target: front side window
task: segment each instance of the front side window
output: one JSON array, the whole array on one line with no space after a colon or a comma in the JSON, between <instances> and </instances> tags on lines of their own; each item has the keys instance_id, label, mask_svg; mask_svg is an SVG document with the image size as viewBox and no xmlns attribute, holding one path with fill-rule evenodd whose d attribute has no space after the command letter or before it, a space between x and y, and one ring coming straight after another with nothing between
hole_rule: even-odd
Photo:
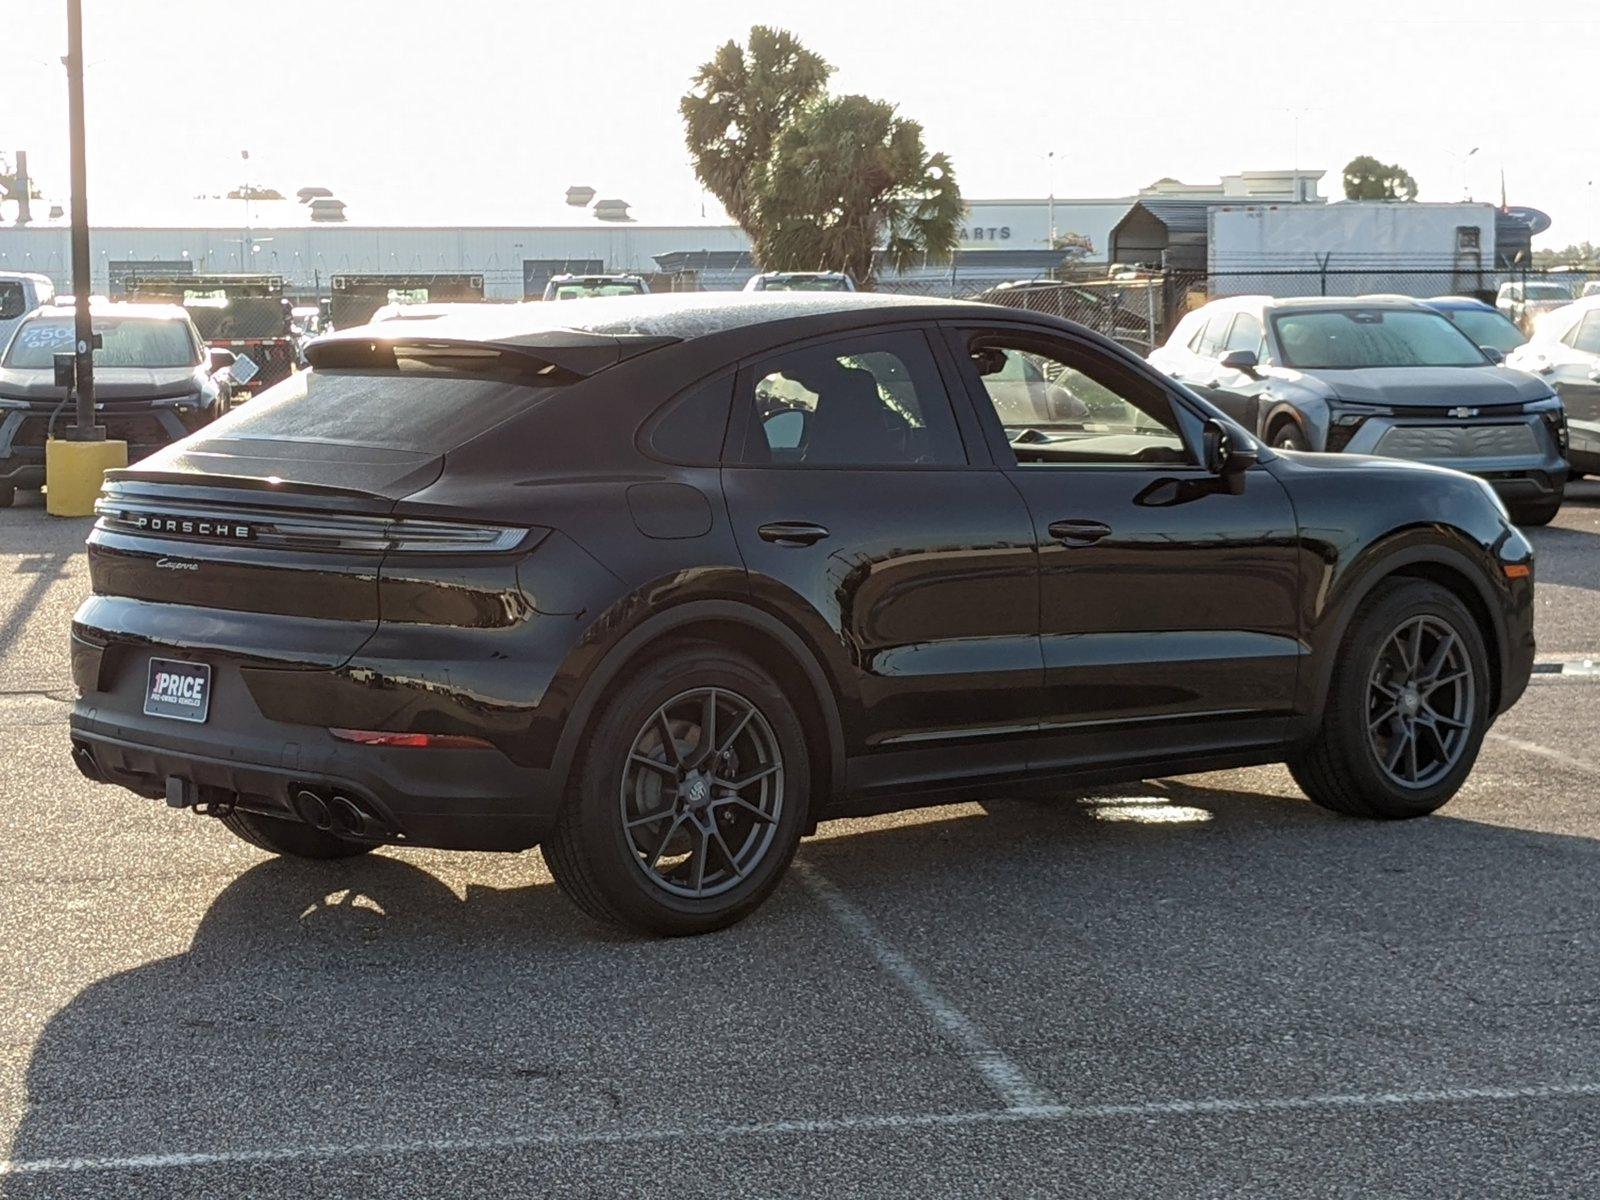
<instances>
[{"instance_id":1,"label":"front side window","mask_svg":"<svg viewBox=\"0 0 1600 1200\"><path fill-rule=\"evenodd\" d=\"M97 318L92 319L92 329L102 337L102 346L94 351L93 359L95 366L108 368L125 367L156 369L195 366L199 360L198 349L186 324L180 321L145 318ZM6 367L26 369L51 368L56 353L72 351L74 343L74 317L69 313L61 316L30 320L19 329L5 360Z\"/></svg>"},{"instance_id":2,"label":"front side window","mask_svg":"<svg viewBox=\"0 0 1600 1200\"><path fill-rule=\"evenodd\" d=\"M1445 317L1435 312L1401 309L1286 311L1273 319L1285 366L1306 370L1402 367L1454 367L1485 366L1489 362L1475 344Z\"/></svg>"},{"instance_id":3,"label":"front side window","mask_svg":"<svg viewBox=\"0 0 1600 1200\"><path fill-rule=\"evenodd\" d=\"M1211 318L1199 342L1196 352L1203 357L1214 358L1220 357L1229 324L1232 319L1230 315L1222 314Z\"/></svg>"},{"instance_id":4,"label":"front side window","mask_svg":"<svg viewBox=\"0 0 1600 1200\"><path fill-rule=\"evenodd\" d=\"M1080 347L1052 346L979 335L970 344L970 357L1020 466L1044 466L1080 463L1187 463L1189 459L1166 393L1157 384L1116 361Z\"/></svg>"},{"instance_id":5,"label":"front side window","mask_svg":"<svg viewBox=\"0 0 1600 1200\"><path fill-rule=\"evenodd\" d=\"M1225 344L1224 351L1247 350L1257 355L1258 359L1264 358L1264 330L1260 321L1252 313L1241 313L1235 319Z\"/></svg>"},{"instance_id":6,"label":"front side window","mask_svg":"<svg viewBox=\"0 0 1600 1200\"><path fill-rule=\"evenodd\" d=\"M753 408L744 459L749 462L812 467L904 467L964 465L967 461L951 406L926 340L917 332L884 334L810 347L766 360L752 368L749 400Z\"/></svg>"}]
</instances>

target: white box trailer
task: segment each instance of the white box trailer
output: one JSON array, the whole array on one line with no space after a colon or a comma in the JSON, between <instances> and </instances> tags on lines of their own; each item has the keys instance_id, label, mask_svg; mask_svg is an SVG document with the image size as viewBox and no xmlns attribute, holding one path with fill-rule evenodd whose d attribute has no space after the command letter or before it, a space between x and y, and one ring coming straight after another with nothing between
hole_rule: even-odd
<instances>
[{"instance_id":1,"label":"white box trailer","mask_svg":"<svg viewBox=\"0 0 1600 1200\"><path fill-rule=\"evenodd\" d=\"M1430 203L1387 201L1346 201L1324 205L1217 206L1209 212L1207 257L1210 295L1272 294L1278 296L1396 294L1424 297L1446 294L1492 294L1500 281L1494 270L1496 207L1487 203Z\"/></svg>"}]
</instances>

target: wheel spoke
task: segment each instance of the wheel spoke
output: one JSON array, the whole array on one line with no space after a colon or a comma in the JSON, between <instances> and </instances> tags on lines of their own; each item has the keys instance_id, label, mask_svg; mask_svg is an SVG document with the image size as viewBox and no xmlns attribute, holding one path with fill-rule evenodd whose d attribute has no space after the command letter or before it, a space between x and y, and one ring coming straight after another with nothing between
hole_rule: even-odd
<instances>
[{"instance_id":1,"label":"wheel spoke","mask_svg":"<svg viewBox=\"0 0 1600 1200\"><path fill-rule=\"evenodd\" d=\"M742 791L747 787L778 772L781 767L777 764L770 764L749 773L737 780L730 780L719 778L714 778L714 784L737 792Z\"/></svg>"},{"instance_id":2,"label":"wheel spoke","mask_svg":"<svg viewBox=\"0 0 1600 1200\"><path fill-rule=\"evenodd\" d=\"M646 865L649 870L654 871L668 843L682 822L684 817L681 814L673 818Z\"/></svg>"},{"instance_id":3,"label":"wheel spoke","mask_svg":"<svg viewBox=\"0 0 1600 1200\"><path fill-rule=\"evenodd\" d=\"M1372 718L1369 722L1369 729L1374 729L1384 722L1394 719L1399 715L1399 711L1396 706L1392 705L1390 707L1377 716Z\"/></svg>"},{"instance_id":4,"label":"wheel spoke","mask_svg":"<svg viewBox=\"0 0 1600 1200\"><path fill-rule=\"evenodd\" d=\"M683 760L664 707L657 711L654 718L662 740L665 752L668 756L675 770L683 767Z\"/></svg>"},{"instance_id":5,"label":"wheel spoke","mask_svg":"<svg viewBox=\"0 0 1600 1200\"><path fill-rule=\"evenodd\" d=\"M1429 706L1424 706L1427 715L1436 723L1450 726L1455 729L1465 729L1469 726L1467 721L1443 714Z\"/></svg>"},{"instance_id":6,"label":"wheel spoke","mask_svg":"<svg viewBox=\"0 0 1600 1200\"><path fill-rule=\"evenodd\" d=\"M711 831L730 868L737 878L743 878L744 872L725 840L720 829L712 818Z\"/></svg>"},{"instance_id":7,"label":"wheel spoke","mask_svg":"<svg viewBox=\"0 0 1600 1200\"><path fill-rule=\"evenodd\" d=\"M667 777L676 779L677 769L670 763L655 759L634 750L630 755L630 761Z\"/></svg>"},{"instance_id":8,"label":"wheel spoke","mask_svg":"<svg viewBox=\"0 0 1600 1200\"><path fill-rule=\"evenodd\" d=\"M1386 698L1392 701L1398 700L1401 691L1399 687L1374 678L1371 687Z\"/></svg>"},{"instance_id":9,"label":"wheel spoke","mask_svg":"<svg viewBox=\"0 0 1600 1200\"><path fill-rule=\"evenodd\" d=\"M1422 652L1422 640L1424 633L1424 622L1422 618L1417 618L1413 623L1410 650L1406 657L1410 671L1414 675L1420 669Z\"/></svg>"},{"instance_id":10,"label":"wheel spoke","mask_svg":"<svg viewBox=\"0 0 1600 1200\"><path fill-rule=\"evenodd\" d=\"M660 810L625 821L624 827L630 829L664 819L673 815L674 809L669 806Z\"/></svg>"},{"instance_id":11,"label":"wheel spoke","mask_svg":"<svg viewBox=\"0 0 1600 1200\"><path fill-rule=\"evenodd\" d=\"M1452 632L1446 632L1440 636L1436 647L1426 666L1420 673L1420 683L1425 687L1444 670L1451 652L1456 644L1456 635Z\"/></svg>"},{"instance_id":12,"label":"wheel spoke","mask_svg":"<svg viewBox=\"0 0 1600 1200\"><path fill-rule=\"evenodd\" d=\"M717 752L717 735L716 724L717 692L715 688L707 690L702 700L699 733L696 745L695 764L697 768L704 767Z\"/></svg>"},{"instance_id":13,"label":"wheel spoke","mask_svg":"<svg viewBox=\"0 0 1600 1200\"><path fill-rule=\"evenodd\" d=\"M722 740L722 744L717 747L717 754L723 754L729 752L754 715L754 709L747 707L735 722L732 729Z\"/></svg>"},{"instance_id":14,"label":"wheel spoke","mask_svg":"<svg viewBox=\"0 0 1600 1200\"><path fill-rule=\"evenodd\" d=\"M1403 725L1401 731L1394 740L1390 748L1389 756L1385 764L1387 770L1392 773L1397 769L1408 742L1413 736L1410 728Z\"/></svg>"},{"instance_id":15,"label":"wheel spoke","mask_svg":"<svg viewBox=\"0 0 1600 1200\"><path fill-rule=\"evenodd\" d=\"M698 849L692 854L692 867L691 886L694 892L698 893L703 890L705 873L706 861L709 856L709 837L705 829L697 827L700 837L700 843Z\"/></svg>"},{"instance_id":16,"label":"wheel spoke","mask_svg":"<svg viewBox=\"0 0 1600 1200\"><path fill-rule=\"evenodd\" d=\"M1418 781L1421 774L1418 759L1418 740L1415 724L1408 729L1409 736L1406 747L1406 753L1409 770L1409 777L1412 782Z\"/></svg>"},{"instance_id":17,"label":"wheel spoke","mask_svg":"<svg viewBox=\"0 0 1600 1200\"><path fill-rule=\"evenodd\" d=\"M734 805L748 812L758 821L763 824L771 824L775 822L775 817L739 795L730 795L713 802L713 808L724 807L730 805Z\"/></svg>"},{"instance_id":18,"label":"wheel spoke","mask_svg":"<svg viewBox=\"0 0 1600 1200\"><path fill-rule=\"evenodd\" d=\"M1427 680L1420 690L1423 696L1426 697L1441 688L1469 677L1470 672L1466 667L1452 673Z\"/></svg>"}]
</instances>

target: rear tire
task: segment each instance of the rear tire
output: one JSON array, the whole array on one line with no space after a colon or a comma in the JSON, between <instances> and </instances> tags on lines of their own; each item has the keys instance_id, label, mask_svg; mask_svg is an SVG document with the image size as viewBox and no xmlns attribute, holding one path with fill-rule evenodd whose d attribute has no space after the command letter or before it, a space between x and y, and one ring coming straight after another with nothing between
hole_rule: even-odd
<instances>
[{"instance_id":1,"label":"rear tire","mask_svg":"<svg viewBox=\"0 0 1600 1200\"><path fill-rule=\"evenodd\" d=\"M1360 606L1341 645L1325 705L1322 727L1307 747L1289 761L1290 772L1303 791L1319 806L1345 815L1389 819L1413 818L1436 811L1452 798L1471 771L1489 722L1492 684L1483 636L1474 618L1456 595L1424 579L1394 578L1379 584ZM1415 668L1409 668L1406 649L1416 633Z\"/></svg>"},{"instance_id":2,"label":"rear tire","mask_svg":"<svg viewBox=\"0 0 1600 1200\"><path fill-rule=\"evenodd\" d=\"M15 486L0 487L0 508L11 507L15 499Z\"/></svg>"},{"instance_id":3,"label":"rear tire","mask_svg":"<svg viewBox=\"0 0 1600 1200\"><path fill-rule=\"evenodd\" d=\"M540 850L558 885L586 914L601 922L663 937L705 933L734 924L754 910L774 889L791 861L808 818L810 783L805 733L792 706L771 677L749 658L715 642L684 643L627 672L590 723L555 830Z\"/></svg>"},{"instance_id":4,"label":"rear tire","mask_svg":"<svg viewBox=\"0 0 1600 1200\"><path fill-rule=\"evenodd\" d=\"M1544 526L1550 523L1560 510L1564 497L1562 492L1558 492L1552 499L1538 502L1511 506L1510 511L1513 523L1519 526L1532 527Z\"/></svg>"},{"instance_id":5,"label":"rear tire","mask_svg":"<svg viewBox=\"0 0 1600 1200\"><path fill-rule=\"evenodd\" d=\"M236 810L219 818L222 824L238 837L257 848L276 854L307 859L329 860L354 857L368 853L375 848L375 844L349 841L297 821L275 818Z\"/></svg>"}]
</instances>

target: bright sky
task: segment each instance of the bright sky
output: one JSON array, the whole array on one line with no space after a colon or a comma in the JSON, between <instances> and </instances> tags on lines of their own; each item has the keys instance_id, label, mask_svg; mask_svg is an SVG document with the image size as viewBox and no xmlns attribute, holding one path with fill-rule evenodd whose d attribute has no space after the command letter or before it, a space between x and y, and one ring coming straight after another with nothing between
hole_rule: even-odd
<instances>
[{"instance_id":1,"label":"bright sky","mask_svg":"<svg viewBox=\"0 0 1600 1200\"><path fill-rule=\"evenodd\" d=\"M241 183L240 149L252 152L248 178L282 190L326 184L358 210L363 196L394 198L430 190L458 196L461 221L472 224L476 199L502 213L526 195L545 206L576 182L631 201L638 215L699 206L675 106L697 64L756 21L790 28L838 68L833 87L890 99L925 126L928 146L950 152L967 196L1123 196L1163 175L1200 183L1243 169L1326 167L1325 194L1339 195L1338 168L1360 152L1402 164L1420 180L1423 199L1498 198L1502 166L1511 202L1542 207L1556 219L1543 245L1600 239L1600 95L1583 58L1600 40L1600 3L1589 0L1275 0L1057 0L1053 2L904 0L676 0L85 0L92 220L113 223L119 198L137 189L180 198ZM51 198L67 188L64 0L12 0L0 40L0 150L28 149L33 176Z\"/></svg>"}]
</instances>

